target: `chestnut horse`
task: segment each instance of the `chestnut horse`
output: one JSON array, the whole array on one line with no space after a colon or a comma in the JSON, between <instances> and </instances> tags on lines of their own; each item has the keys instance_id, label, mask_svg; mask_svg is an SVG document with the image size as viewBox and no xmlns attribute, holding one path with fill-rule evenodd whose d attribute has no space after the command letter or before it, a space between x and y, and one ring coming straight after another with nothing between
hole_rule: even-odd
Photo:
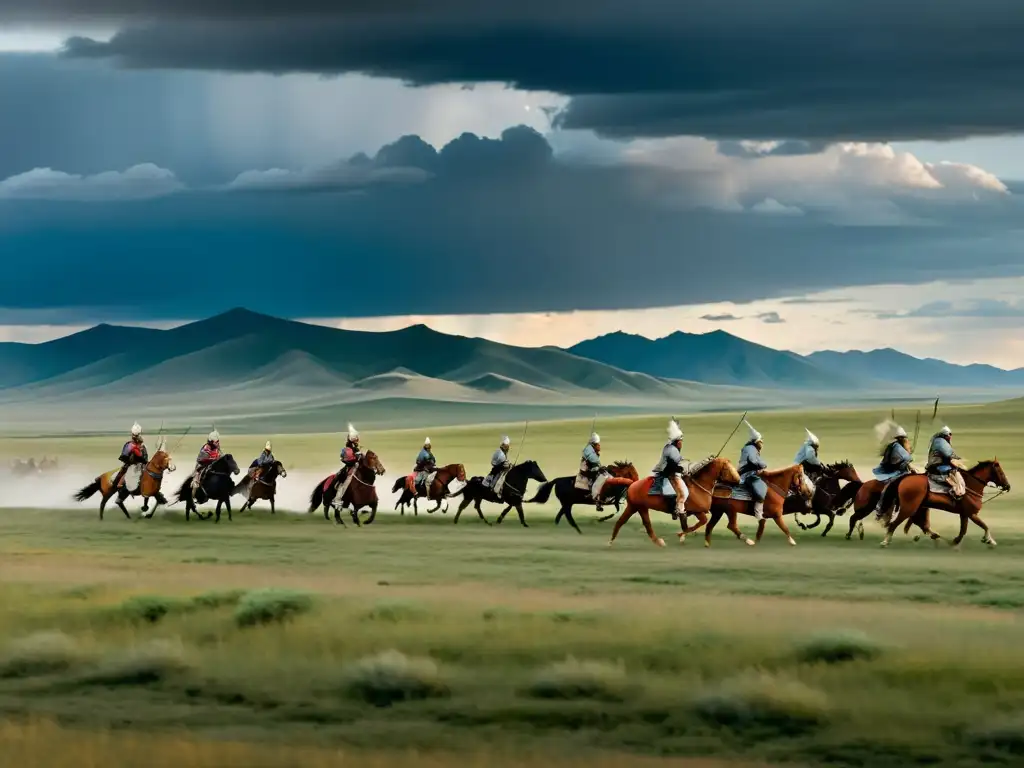
<instances>
[{"instance_id":1,"label":"chestnut horse","mask_svg":"<svg viewBox=\"0 0 1024 768\"><path fill-rule=\"evenodd\" d=\"M142 512L147 512L150 497L156 500L151 512L142 516L151 518L160 504L166 505L167 501L160 491L164 473L175 471L175 465L170 455L165 448L165 441L161 440L157 450L143 470L138 488L130 493L124 485L125 481L123 476L116 489L112 485L120 470L115 470L99 476L93 482L76 493L74 499L80 502L92 497L96 492L102 493L98 516L103 519L105 507L110 498L116 496L115 502L127 519L132 519L123 502L130 497L142 496L143 500Z\"/></svg>"},{"instance_id":2,"label":"chestnut horse","mask_svg":"<svg viewBox=\"0 0 1024 768\"><path fill-rule=\"evenodd\" d=\"M760 541L767 521L772 519L787 537L790 546L797 546L784 520L788 498L795 498L802 511L806 511L806 502L814 498L816 487L806 475L801 464L795 464L779 470L767 470L760 474L768 489L764 503L763 519L758 522L758 530L755 541L748 538L738 529L737 520L739 514L753 515L753 500L731 498L733 488L723 487L717 488L711 508L712 518L705 533L705 546L710 548L712 532L719 519L725 514L728 518L728 529L741 541L751 546Z\"/></svg>"},{"instance_id":3,"label":"chestnut horse","mask_svg":"<svg viewBox=\"0 0 1024 768\"><path fill-rule=\"evenodd\" d=\"M739 483L738 471L726 457L711 457L693 466L682 478L690 492L684 507L688 512L692 512L705 521L711 505L715 485L724 482ZM646 532L653 543L663 547L665 542L654 533L649 512L653 510L674 514L674 496L649 495L655 478L649 477L632 482L626 492L627 506L616 522L608 546L614 542L620 529L633 514L639 513ZM679 535L681 543L686 538L685 516L679 520L683 530Z\"/></svg>"},{"instance_id":4,"label":"chestnut horse","mask_svg":"<svg viewBox=\"0 0 1024 768\"><path fill-rule=\"evenodd\" d=\"M358 514L362 507L369 507L369 517L366 524L372 523L375 518L378 502L378 498L374 484L376 477L383 475L386 470L374 451L367 451L359 461L354 470L355 474L341 502L341 507L345 508L351 505L350 515L357 526L362 526ZM330 511L339 487L337 473L328 476L312 490L308 512L313 512L323 504L325 520L330 520ZM344 525L339 509L335 508L335 524Z\"/></svg>"},{"instance_id":5,"label":"chestnut horse","mask_svg":"<svg viewBox=\"0 0 1024 768\"><path fill-rule=\"evenodd\" d=\"M576 475L553 479L539 487L534 497L526 502L541 504L547 503L553 490L561 506L554 521L557 526L563 516L577 532L582 533L572 514L573 505L583 504L592 506L596 504L590 492L576 487ZM639 476L633 464L627 461L619 461L605 467L611 476L602 488L602 503L613 503L617 509L630 484L638 480ZM614 516L613 514L598 519L602 522Z\"/></svg>"},{"instance_id":6,"label":"chestnut horse","mask_svg":"<svg viewBox=\"0 0 1024 768\"><path fill-rule=\"evenodd\" d=\"M425 494L414 482L416 473L396 479L392 491L396 493L402 488L402 494L394 509L398 512L401 507L401 514L404 515L405 508L411 501L414 511L414 515L418 515L417 499L423 497L437 502L434 508L426 511L431 514L439 509L442 502L449 497L448 488L449 484L455 480L465 484L466 480L464 464L449 464L436 470L435 476Z\"/></svg>"},{"instance_id":7,"label":"chestnut horse","mask_svg":"<svg viewBox=\"0 0 1024 768\"><path fill-rule=\"evenodd\" d=\"M942 538L929 530L927 512L931 508L960 515L960 531L951 544L957 548L965 536L969 521L973 522L984 530L982 542L994 547L996 543L987 526L979 516L984 499L983 492L990 483L1005 492L1010 491L1010 485L998 459L980 462L972 468L961 472L966 488L965 496L957 500L946 494L931 492L927 475L907 475L893 482L886 491L881 509L876 514L876 519L886 525L886 533L881 543L881 547L887 547L895 530L905 521L914 519L936 542ZM887 524L882 518L894 498L898 498L898 511ZM922 515L925 521L918 522Z\"/></svg>"},{"instance_id":8,"label":"chestnut horse","mask_svg":"<svg viewBox=\"0 0 1024 768\"><path fill-rule=\"evenodd\" d=\"M255 502L259 500L269 500L272 514L276 514L275 504L276 488L276 479L287 477L287 473L282 463L275 460L272 464L259 470L257 474L249 474L233 488L232 495L246 493L246 501L239 510L240 513L252 508Z\"/></svg>"}]
</instances>

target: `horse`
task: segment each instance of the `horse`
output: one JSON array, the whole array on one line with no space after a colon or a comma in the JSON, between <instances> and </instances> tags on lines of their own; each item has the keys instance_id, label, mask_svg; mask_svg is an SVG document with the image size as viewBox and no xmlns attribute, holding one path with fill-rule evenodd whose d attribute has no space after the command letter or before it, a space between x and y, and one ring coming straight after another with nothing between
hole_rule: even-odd
<instances>
[{"instance_id":1,"label":"horse","mask_svg":"<svg viewBox=\"0 0 1024 768\"><path fill-rule=\"evenodd\" d=\"M503 503L507 505L496 521L500 524L511 509L515 507L522 527L528 527L522 506L528 481L532 480L544 484L548 480L536 461L527 460L512 467L506 474L500 495L494 493L492 489L484 485L484 478L480 476L473 477L464 487L452 495L452 497L462 495L463 499L455 515L453 523L457 524L462 513L472 503L480 519L490 525L482 512L480 505L483 500L495 503Z\"/></svg>"},{"instance_id":2,"label":"horse","mask_svg":"<svg viewBox=\"0 0 1024 768\"><path fill-rule=\"evenodd\" d=\"M27 461L22 461L18 459L11 460L11 473L18 477L23 477L32 474L39 474L40 470L34 458L30 457Z\"/></svg>"},{"instance_id":3,"label":"horse","mask_svg":"<svg viewBox=\"0 0 1024 768\"><path fill-rule=\"evenodd\" d=\"M124 505L124 501L130 497L142 496L143 500L142 510L145 514L148 510L149 499L153 498L156 502L151 512L142 516L151 518L161 504L167 505L167 501L160 490L165 472L174 472L176 468L170 454L165 450L165 445L162 440L156 452L142 470L139 486L132 492L127 491L123 476L116 489L111 485L121 470L114 470L99 476L91 483L80 490L73 497L76 501L81 502L100 492L101 496L98 518L103 519L105 507L111 497L116 496L115 502L128 520L132 518Z\"/></svg>"},{"instance_id":4,"label":"horse","mask_svg":"<svg viewBox=\"0 0 1024 768\"><path fill-rule=\"evenodd\" d=\"M688 531L685 526L685 515L680 517L680 543L684 542L686 535L702 526L707 521L707 513L711 506L714 488L720 482L739 483L738 471L728 458L721 457L711 457L691 466L683 478L689 493L685 506L686 510L695 514L701 522ZM650 520L650 510L661 511L675 516L674 497L649 494L655 480L653 476L632 482L626 491L627 507L616 522L608 546L613 544L621 528L633 514L638 512L649 538L658 546L665 546L664 540L656 536Z\"/></svg>"},{"instance_id":5,"label":"horse","mask_svg":"<svg viewBox=\"0 0 1024 768\"><path fill-rule=\"evenodd\" d=\"M448 486L452 481L457 480L461 483L466 483L465 467L461 464L449 464L436 470L434 477L425 493L421 492L420 488L415 485L415 473L396 479L391 492L396 493L401 489L403 493L395 507L396 512L401 508L401 514L404 515L405 508L411 501L414 511L414 515L418 515L417 499L423 497L437 502L435 507L426 511L431 514L439 509L442 503L448 496Z\"/></svg>"},{"instance_id":6,"label":"horse","mask_svg":"<svg viewBox=\"0 0 1024 768\"><path fill-rule=\"evenodd\" d=\"M815 492L809 512L805 507L799 496L788 496L784 506L784 514L792 513L796 515L796 521L802 530L811 530L819 525L822 517L828 517L828 523L821 536L826 537L834 525L836 515L843 515L862 483L858 474L851 462L845 461L822 465L820 474L815 483ZM815 521L806 525L800 521L799 514L815 514ZM846 485L840 486L840 481L845 481Z\"/></svg>"},{"instance_id":7,"label":"horse","mask_svg":"<svg viewBox=\"0 0 1024 768\"><path fill-rule=\"evenodd\" d=\"M38 465L38 469L40 473L45 473L58 470L59 465L57 457L52 459L44 456L42 460Z\"/></svg>"},{"instance_id":8,"label":"horse","mask_svg":"<svg viewBox=\"0 0 1024 768\"><path fill-rule=\"evenodd\" d=\"M354 470L355 474L341 501L341 509L351 505L351 515L354 523L358 526L362 525L358 516L359 510L363 507L369 507L370 513L367 524L374 522L378 503L378 498L374 484L376 477L385 474L385 468L373 451L368 451L361 457ZM314 488L310 496L309 514L323 505L325 520L330 520L330 510L337 494L338 482L338 472L327 477ZM336 506L334 515L336 524L345 525Z\"/></svg>"},{"instance_id":9,"label":"horse","mask_svg":"<svg viewBox=\"0 0 1024 768\"><path fill-rule=\"evenodd\" d=\"M994 459L980 462L970 469L961 472L965 484L966 492L962 498L954 500L949 494L933 492L927 475L906 475L896 480L886 489L881 507L876 513L876 519L886 525L886 533L881 543L881 547L887 547L895 530L906 520L914 520L937 543L942 537L930 530L927 517L928 510L935 509L951 512L960 516L960 531L951 544L958 548L966 533L969 521L973 522L984 530L982 542L995 548L996 542L988 527L979 516L984 499L983 492L990 483L1005 493L1010 491L1010 485L998 460ZM898 511L886 524L883 518L898 498ZM920 515L924 516L923 523L918 521Z\"/></svg>"},{"instance_id":10,"label":"horse","mask_svg":"<svg viewBox=\"0 0 1024 768\"><path fill-rule=\"evenodd\" d=\"M784 520L785 509L788 498L795 498L802 511L807 511L806 502L812 500L817 490L805 473L802 464L795 464L781 469L763 471L761 476L768 488L764 504L763 519L758 522L758 529L755 540L748 539L738 528L737 521L739 514L753 515L753 500L732 498L733 488L724 487L716 490L715 497L711 508L712 518L705 532L705 547L710 547L713 529L724 514L728 517L728 529L741 541L751 546L760 541L763 535L766 523L771 518L785 535L790 546L796 546L796 542L792 536Z\"/></svg>"},{"instance_id":11,"label":"horse","mask_svg":"<svg viewBox=\"0 0 1024 768\"><path fill-rule=\"evenodd\" d=\"M212 463L202 473L197 493L193 496L192 477L187 478L177 492L175 504L182 501L186 502L186 521L192 511L201 519L209 519L210 514L203 515L196 506L207 501L217 501L215 522L219 523L222 505L226 507L229 521L233 520L230 498L234 493L235 485L230 476L239 474L240 470L232 455L225 454Z\"/></svg>"},{"instance_id":12,"label":"horse","mask_svg":"<svg viewBox=\"0 0 1024 768\"><path fill-rule=\"evenodd\" d=\"M272 514L276 514L275 504L276 488L276 479L287 477L287 473L282 463L275 460L272 464L260 470L257 477L247 473L246 477L233 488L232 495L246 493L246 501L240 509L240 513L252 508L255 502L262 499L269 500Z\"/></svg>"},{"instance_id":13,"label":"horse","mask_svg":"<svg viewBox=\"0 0 1024 768\"><path fill-rule=\"evenodd\" d=\"M553 489L561 508L555 518L556 526L564 516L569 523L578 533L582 533L572 515L572 507L577 504L596 505L590 491L578 488L576 484L576 476L567 476L548 481L539 487L534 497L525 503L547 504ZM612 502L617 510L631 482L638 480L639 476L633 464L627 461L618 461L608 466L607 471L611 476L602 488L602 503ZM598 519L605 522L615 513Z\"/></svg>"}]
</instances>

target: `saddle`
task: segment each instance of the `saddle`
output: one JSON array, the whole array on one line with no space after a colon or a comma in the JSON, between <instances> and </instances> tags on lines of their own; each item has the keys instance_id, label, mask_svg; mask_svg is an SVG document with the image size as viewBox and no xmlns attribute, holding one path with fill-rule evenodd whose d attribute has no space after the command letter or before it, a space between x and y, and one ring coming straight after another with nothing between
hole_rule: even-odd
<instances>
[{"instance_id":1,"label":"saddle","mask_svg":"<svg viewBox=\"0 0 1024 768\"><path fill-rule=\"evenodd\" d=\"M946 475L927 473L928 483L928 489L930 493L948 496L955 500L962 498L966 493L966 488L963 477L955 470Z\"/></svg>"},{"instance_id":2,"label":"saddle","mask_svg":"<svg viewBox=\"0 0 1024 768\"><path fill-rule=\"evenodd\" d=\"M405 484L406 489L411 495L417 495L416 478L421 472L414 471L407 476ZM430 471L427 475L424 486L428 493L431 486L438 473L435 471Z\"/></svg>"}]
</instances>

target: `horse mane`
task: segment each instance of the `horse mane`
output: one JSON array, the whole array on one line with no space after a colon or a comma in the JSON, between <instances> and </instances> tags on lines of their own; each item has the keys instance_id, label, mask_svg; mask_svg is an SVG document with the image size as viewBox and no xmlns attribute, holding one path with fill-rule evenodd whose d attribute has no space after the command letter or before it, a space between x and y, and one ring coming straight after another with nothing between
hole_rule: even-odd
<instances>
[{"instance_id":1,"label":"horse mane","mask_svg":"<svg viewBox=\"0 0 1024 768\"><path fill-rule=\"evenodd\" d=\"M988 468L996 463L995 460L984 460L978 462L972 467L970 469L966 470L968 473L972 473L977 470L982 469Z\"/></svg>"},{"instance_id":2,"label":"horse mane","mask_svg":"<svg viewBox=\"0 0 1024 768\"><path fill-rule=\"evenodd\" d=\"M695 475L711 464L718 457L711 455L700 461L691 464L688 470L689 475Z\"/></svg>"},{"instance_id":3,"label":"horse mane","mask_svg":"<svg viewBox=\"0 0 1024 768\"><path fill-rule=\"evenodd\" d=\"M625 469L629 467L633 466L631 462L627 460L619 460L621 461L616 461L612 463L612 467L613 466L618 469Z\"/></svg>"},{"instance_id":4,"label":"horse mane","mask_svg":"<svg viewBox=\"0 0 1024 768\"><path fill-rule=\"evenodd\" d=\"M827 471L834 472L848 468L853 469L853 464L847 459L824 465L824 467Z\"/></svg>"},{"instance_id":5,"label":"horse mane","mask_svg":"<svg viewBox=\"0 0 1024 768\"><path fill-rule=\"evenodd\" d=\"M781 475L787 472L791 471L795 468L802 468L800 464L792 464L776 469L766 469L763 473L764 475L773 477Z\"/></svg>"}]
</instances>

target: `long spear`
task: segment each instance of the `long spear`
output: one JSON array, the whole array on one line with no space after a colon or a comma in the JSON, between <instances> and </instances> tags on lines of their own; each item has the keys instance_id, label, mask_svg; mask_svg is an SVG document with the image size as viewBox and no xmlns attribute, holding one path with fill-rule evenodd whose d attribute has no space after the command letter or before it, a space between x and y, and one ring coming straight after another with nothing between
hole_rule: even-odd
<instances>
[{"instance_id":1,"label":"long spear","mask_svg":"<svg viewBox=\"0 0 1024 768\"><path fill-rule=\"evenodd\" d=\"M528 420L525 422L523 434L521 438L520 444L517 451L516 459L513 463L513 465L517 465L519 456L524 443L528 428L529 422Z\"/></svg>"},{"instance_id":2,"label":"long spear","mask_svg":"<svg viewBox=\"0 0 1024 768\"><path fill-rule=\"evenodd\" d=\"M717 459L725 449L739 427L745 419L749 411L745 411L739 420L727 439L718 452L715 456Z\"/></svg>"}]
</instances>

